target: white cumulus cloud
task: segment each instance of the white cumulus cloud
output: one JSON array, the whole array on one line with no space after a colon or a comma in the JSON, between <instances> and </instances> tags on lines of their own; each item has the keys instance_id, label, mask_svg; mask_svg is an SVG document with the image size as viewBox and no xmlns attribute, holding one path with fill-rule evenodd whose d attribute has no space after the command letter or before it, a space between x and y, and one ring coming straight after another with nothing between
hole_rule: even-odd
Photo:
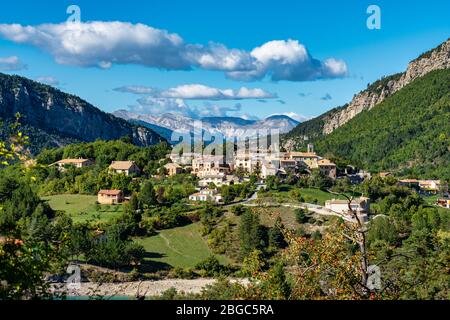
<instances>
[{"instance_id":1,"label":"white cumulus cloud","mask_svg":"<svg viewBox=\"0 0 450 320\"><path fill-rule=\"evenodd\" d=\"M270 115L269 117L271 116L280 115L284 115L289 117L299 122L303 122L311 119L311 117L309 117L299 114L292 112L285 112L283 113L279 113Z\"/></svg>"},{"instance_id":2,"label":"white cumulus cloud","mask_svg":"<svg viewBox=\"0 0 450 320\"><path fill-rule=\"evenodd\" d=\"M322 61L312 57L305 46L296 40L278 40L270 41L250 51L232 48L228 48L223 44L211 42L206 45L187 43L178 34L139 23L135 24L117 21L110 22L94 21L79 23L45 24L34 26L25 26L18 24L0 24L0 36L17 43L33 45L52 55L57 63L87 67L109 68L116 64L133 64L168 70L190 70L196 68L225 72L229 78L238 80L251 81L263 79L268 77L275 81L283 80L292 81L306 81L344 77L348 74L347 66L344 61L332 58Z\"/></svg>"},{"instance_id":3,"label":"white cumulus cloud","mask_svg":"<svg viewBox=\"0 0 450 320\"><path fill-rule=\"evenodd\" d=\"M154 94L158 92L159 92L156 88L143 86L121 86L123 87L115 88L114 91L125 93L142 94Z\"/></svg>"},{"instance_id":4,"label":"white cumulus cloud","mask_svg":"<svg viewBox=\"0 0 450 320\"><path fill-rule=\"evenodd\" d=\"M0 57L0 71L18 71L26 68L26 65L23 64L17 56L11 56L7 57Z\"/></svg>"},{"instance_id":5,"label":"white cumulus cloud","mask_svg":"<svg viewBox=\"0 0 450 320\"><path fill-rule=\"evenodd\" d=\"M221 89L200 84L187 84L162 90L153 87L139 86L125 86L114 89L114 91L137 94L147 94L154 98L168 98L175 99L198 100L232 100L255 99L270 99L277 98L276 93L270 93L260 88L252 88L242 87L236 90L232 89Z\"/></svg>"},{"instance_id":6,"label":"white cumulus cloud","mask_svg":"<svg viewBox=\"0 0 450 320\"><path fill-rule=\"evenodd\" d=\"M161 92L161 96L168 98L196 99L213 100L230 100L253 99L266 99L277 98L276 94L269 93L259 88L250 89L242 86L239 90L227 89L220 89L198 84L190 84L188 85L183 85L173 88Z\"/></svg>"},{"instance_id":7,"label":"white cumulus cloud","mask_svg":"<svg viewBox=\"0 0 450 320\"><path fill-rule=\"evenodd\" d=\"M255 59L255 69L248 71L234 71L227 74L230 78L238 80L260 80L267 76L271 77L274 81L286 80L291 81L310 81L320 79L338 78L346 76L348 72L347 67L344 61L331 58L324 61L321 61L312 57L304 45L300 44L298 40L277 40L268 42L252 50L251 54Z\"/></svg>"},{"instance_id":8,"label":"white cumulus cloud","mask_svg":"<svg viewBox=\"0 0 450 320\"><path fill-rule=\"evenodd\" d=\"M36 26L24 26L17 24L0 24L0 34L4 37L17 43L31 44L53 55L56 61L61 64L84 66L96 66L102 68L108 68L115 64L140 64L151 67L170 69L190 69L190 64L183 56L183 41L180 36L142 24L135 24L120 22L97 22L77 23L45 24Z\"/></svg>"}]
</instances>

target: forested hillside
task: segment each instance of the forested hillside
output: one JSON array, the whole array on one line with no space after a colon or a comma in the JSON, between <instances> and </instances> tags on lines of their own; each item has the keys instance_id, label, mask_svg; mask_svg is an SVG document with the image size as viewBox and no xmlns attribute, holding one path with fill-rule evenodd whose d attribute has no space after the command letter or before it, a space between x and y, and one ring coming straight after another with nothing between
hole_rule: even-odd
<instances>
[{"instance_id":1,"label":"forested hillside","mask_svg":"<svg viewBox=\"0 0 450 320\"><path fill-rule=\"evenodd\" d=\"M302 123L295 128L285 136L283 145L288 149L298 149L305 148L307 143L313 142L331 133L338 128L344 125L360 113L376 107L386 99L417 79L435 70L441 70L450 68L450 38L437 47L421 55L417 58L410 62L405 72L391 75L383 77L379 80L367 86L367 88L354 96L351 102L341 107L335 108L311 120Z\"/></svg>"},{"instance_id":2,"label":"forested hillside","mask_svg":"<svg viewBox=\"0 0 450 320\"><path fill-rule=\"evenodd\" d=\"M330 134L316 141L316 148L319 153L345 158L354 163L371 170L396 170L403 175L450 179L450 70L446 69L432 72L423 77L416 80L387 99L375 108L361 113L347 123Z\"/></svg>"}]
</instances>

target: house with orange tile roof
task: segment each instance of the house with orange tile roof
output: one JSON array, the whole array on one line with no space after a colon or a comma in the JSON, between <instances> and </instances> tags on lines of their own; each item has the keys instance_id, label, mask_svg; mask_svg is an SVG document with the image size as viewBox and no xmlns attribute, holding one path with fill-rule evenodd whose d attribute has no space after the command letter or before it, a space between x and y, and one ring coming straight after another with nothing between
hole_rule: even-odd
<instances>
[{"instance_id":1,"label":"house with orange tile roof","mask_svg":"<svg viewBox=\"0 0 450 320\"><path fill-rule=\"evenodd\" d=\"M140 172L140 168L136 165L134 161L113 161L109 167L110 171L118 174L122 174L122 173L128 176L129 175L134 174L139 175L141 171Z\"/></svg>"},{"instance_id":2,"label":"house with orange tile roof","mask_svg":"<svg viewBox=\"0 0 450 320\"><path fill-rule=\"evenodd\" d=\"M98 203L108 205L121 204L124 200L124 196L122 191L120 190L100 190L98 194Z\"/></svg>"},{"instance_id":3,"label":"house with orange tile roof","mask_svg":"<svg viewBox=\"0 0 450 320\"><path fill-rule=\"evenodd\" d=\"M58 166L59 169L63 169L67 166L73 166L77 168L81 168L93 165L94 163L95 162L89 159L77 158L79 159L63 159L52 164L49 166Z\"/></svg>"},{"instance_id":4,"label":"house with orange tile roof","mask_svg":"<svg viewBox=\"0 0 450 320\"><path fill-rule=\"evenodd\" d=\"M319 169L322 174L329 177L334 180L334 178L335 180L337 175L336 164L327 159L322 159L317 162L317 164Z\"/></svg>"}]
</instances>

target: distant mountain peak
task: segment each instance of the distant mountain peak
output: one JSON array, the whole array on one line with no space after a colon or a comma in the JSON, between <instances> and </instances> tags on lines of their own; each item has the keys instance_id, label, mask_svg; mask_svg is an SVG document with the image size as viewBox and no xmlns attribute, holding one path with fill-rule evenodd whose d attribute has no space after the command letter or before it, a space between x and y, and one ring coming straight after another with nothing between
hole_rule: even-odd
<instances>
[{"instance_id":1,"label":"distant mountain peak","mask_svg":"<svg viewBox=\"0 0 450 320\"><path fill-rule=\"evenodd\" d=\"M220 132L226 137L233 137L234 135L238 138L245 133L246 129L255 131L259 129L277 129L282 133L286 133L300 123L286 115L274 115L262 120L252 120L229 116L222 117L218 116L214 117L205 117L200 119L204 130L214 132ZM137 120L140 125L147 124L147 127L152 129L158 133L162 132L161 128L172 131L179 130L193 132L198 130L194 126L195 119L173 114L151 115L139 114L124 110L118 110L112 114L135 123ZM168 132L165 131L164 137L168 138Z\"/></svg>"}]
</instances>

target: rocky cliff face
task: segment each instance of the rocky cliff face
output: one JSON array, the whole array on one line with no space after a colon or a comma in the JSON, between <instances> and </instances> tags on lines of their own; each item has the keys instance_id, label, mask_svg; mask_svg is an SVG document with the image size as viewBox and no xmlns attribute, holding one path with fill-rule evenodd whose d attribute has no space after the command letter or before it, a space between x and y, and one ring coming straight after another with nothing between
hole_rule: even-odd
<instances>
[{"instance_id":1,"label":"rocky cliff face","mask_svg":"<svg viewBox=\"0 0 450 320\"><path fill-rule=\"evenodd\" d=\"M352 101L348 106L328 115L324 121L323 134L329 134L337 128L346 123L362 111L371 109L380 103L385 99L401 89L416 79L434 70L450 68L450 39L438 47L424 54L409 64L406 72L383 79L374 83L366 90L356 95Z\"/></svg>"},{"instance_id":2,"label":"rocky cliff face","mask_svg":"<svg viewBox=\"0 0 450 320\"><path fill-rule=\"evenodd\" d=\"M158 134L146 128L134 126L122 119L101 111L85 101L75 96L67 94L49 86L38 83L22 77L0 74L0 118L4 120L12 119L16 113L22 114L21 123L28 127L33 128L32 132L45 132L52 136L53 145L64 144L64 140L69 139L77 141L93 141L97 139L112 140L127 136L131 138L135 144L143 146L157 143L163 140Z\"/></svg>"}]
</instances>

